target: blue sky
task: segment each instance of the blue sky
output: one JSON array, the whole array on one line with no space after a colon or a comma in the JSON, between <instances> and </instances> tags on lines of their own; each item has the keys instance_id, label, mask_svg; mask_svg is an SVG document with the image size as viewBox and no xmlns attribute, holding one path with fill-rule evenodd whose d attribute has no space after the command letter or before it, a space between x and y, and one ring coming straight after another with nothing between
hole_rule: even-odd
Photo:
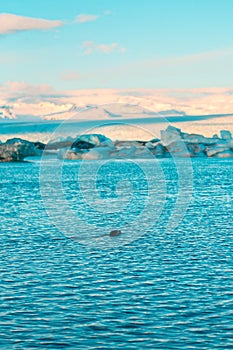
<instances>
[{"instance_id":1,"label":"blue sky","mask_svg":"<svg viewBox=\"0 0 233 350\"><path fill-rule=\"evenodd\" d=\"M35 1L27 0L0 0L0 63L1 67L0 84L10 81L24 81L30 84L47 84L59 89L120 88L185 88L232 87L233 67L233 0L146 0L142 1L132 0L46 0ZM30 18L38 18L56 22L41 23L42 29L39 22L36 31ZM15 18L4 15L13 14L19 16L20 22ZM26 30L22 30L25 23L29 26Z\"/></svg>"}]
</instances>

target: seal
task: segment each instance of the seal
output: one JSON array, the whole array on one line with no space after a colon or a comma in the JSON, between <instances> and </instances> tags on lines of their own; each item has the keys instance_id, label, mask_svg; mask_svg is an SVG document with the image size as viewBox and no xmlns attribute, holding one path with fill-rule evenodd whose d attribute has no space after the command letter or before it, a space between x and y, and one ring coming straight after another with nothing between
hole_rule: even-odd
<instances>
[{"instance_id":1,"label":"seal","mask_svg":"<svg viewBox=\"0 0 233 350\"><path fill-rule=\"evenodd\" d=\"M114 237L118 236L122 234L121 230L112 230L109 235L110 237Z\"/></svg>"}]
</instances>

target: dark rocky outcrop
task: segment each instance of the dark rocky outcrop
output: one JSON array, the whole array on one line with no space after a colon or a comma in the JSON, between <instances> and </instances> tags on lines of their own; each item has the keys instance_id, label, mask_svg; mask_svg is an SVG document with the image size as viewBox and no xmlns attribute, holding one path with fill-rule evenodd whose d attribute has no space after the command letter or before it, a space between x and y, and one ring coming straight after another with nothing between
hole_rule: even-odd
<instances>
[{"instance_id":1,"label":"dark rocky outcrop","mask_svg":"<svg viewBox=\"0 0 233 350\"><path fill-rule=\"evenodd\" d=\"M43 143L39 142L34 143L29 141L23 140L19 138L8 139L5 143L0 143L0 162L18 162L23 161L26 157L33 156L40 156L42 153L45 146Z\"/></svg>"}]
</instances>

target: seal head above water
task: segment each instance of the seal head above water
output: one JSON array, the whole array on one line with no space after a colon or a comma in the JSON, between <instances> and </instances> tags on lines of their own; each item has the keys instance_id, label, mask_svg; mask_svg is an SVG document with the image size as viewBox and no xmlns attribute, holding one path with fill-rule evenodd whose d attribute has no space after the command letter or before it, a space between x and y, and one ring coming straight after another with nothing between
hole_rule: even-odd
<instances>
[{"instance_id":1,"label":"seal head above water","mask_svg":"<svg viewBox=\"0 0 233 350\"><path fill-rule=\"evenodd\" d=\"M122 234L121 230L112 230L109 235L110 237L114 237L118 236Z\"/></svg>"}]
</instances>

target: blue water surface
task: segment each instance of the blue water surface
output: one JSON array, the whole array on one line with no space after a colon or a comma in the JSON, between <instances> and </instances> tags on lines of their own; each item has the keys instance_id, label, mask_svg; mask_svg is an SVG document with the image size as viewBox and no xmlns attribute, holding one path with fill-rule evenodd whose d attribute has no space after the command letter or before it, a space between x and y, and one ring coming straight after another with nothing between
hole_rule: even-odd
<instances>
[{"instance_id":1,"label":"blue water surface","mask_svg":"<svg viewBox=\"0 0 233 350\"><path fill-rule=\"evenodd\" d=\"M166 232L166 224L175 204L178 188L176 171L172 160L160 160L165 176L167 193L162 214L153 228L128 244L116 246L111 249L93 249L65 236L55 225L46 212L40 190L39 179L40 163L0 164L1 221L0 288L0 349L11 349L179 349L233 349L233 213L232 190L233 160L193 159L193 177L192 200L182 221L173 232ZM132 199L126 217L134 219L144 207L143 200L148 194L146 179L142 172L135 171L135 177L130 175L137 200ZM78 171L78 163L68 163L63 168L64 190L76 215L78 199L74 201L77 189L77 180L74 176ZM112 170L107 177L99 172L96 178L96 185L102 199L117 196L113 178L116 165L113 161ZM105 216L98 216L98 227L110 227ZM127 165L118 162L118 170ZM122 221L127 219L122 215Z\"/></svg>"}]
</instances>

